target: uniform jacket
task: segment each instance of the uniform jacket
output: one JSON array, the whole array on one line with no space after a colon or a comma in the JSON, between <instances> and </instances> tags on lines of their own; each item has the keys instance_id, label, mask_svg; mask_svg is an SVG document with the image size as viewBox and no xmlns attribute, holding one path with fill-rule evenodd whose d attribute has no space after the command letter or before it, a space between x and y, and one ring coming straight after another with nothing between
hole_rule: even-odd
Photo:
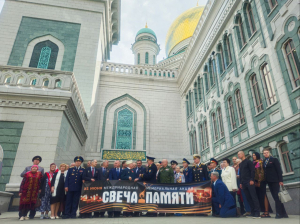
<instances>
[{"instance_id":1,"label":"uniform jacket","mask_svg":"<svg viewBox=\"0 0 300 224\"><path fill-rule=\"evenodd\" d=\"M172 168L168 166L164 167L163 167L159 169L159 172L157 178L157 183L174 183L174 173Z\"/></svg>"},{"instance_id":2,"label":"uniform jacket","mask_svg":"<svg viewBox=\"0 0 300 224\"><path fill-rule=\"evenodd\" d=\"M214 189L214 196L217 200L220 205L221 203L221 207L225 207L230 208L234 206L235 206L235 202L233 197L230 193L228 189L224 183L220 180L218 179L215 184L213 182L212 186Z\"/></svg>"},{"instance_id":3,"label":"uniform jacket","mask_svg":"<svg viewBox=\"0 0 300 224\"><path fill-rule=\"evenodd\" d=\"M221 177L222 171L222 170L218 168L214 168L216 169L213 169L209 171L208 172L209 180L210 178L210 176L212 172L218 172L219 174L219 179L222 180L222 175Z\"/></svg>"},{"instance_id":4,"label":"uniform jacket","mask_svg":"<svg viewBox=\"0 0 300 224\"><path fill-rule=\"evenodd\" d=\"M91 179L100 180L101 180L101 171L100 173L99 169L95 168L94 173L94 177L92 174L92 167L88 167L90 168L85 169L83 173L83 180L87 181L91 181Z\"/></svg>"},{"instance_id":5,"label":"uniform jacket","mask_svg":"<svg viewBox=\"0 0 300 224\"><path fill-rule=\"evenodd\" d=\"M237 181L236 173L234 168L229 166L228 166L223 170L222 171L222 175L221 173L223 183L226 185L229 191L233 191L233 189L234 189L238 190Z\"/></svg>"},{"instance_id":6,"label":"uniform jacket","mask_svg":"<svg viewBox=\"0 0 300 224\"><path fill-rule=\"evenodd\" d=\"M139 175L140 174L144 174L146 172L146 168L145 167L141 167L141 168L136 167L135 170L135 171L137 174L138 177Z\"/></svg>"},{"instance_id":7,"label":"uniform jacket","mask_svg":"<svg viewBox=\"0 0 300 224\"><path fill-rule=\"evenodd\" d=\"M65 181L65 187L68 187L68 191L81 191L83 176L83 174L85 169L81 167L80 166L77 170L77 167L72 167L74 168L69 168Z\"/></svg>"},{"instance_id":8,"label":"uniform jacket","mask_svg":"<svg viewBox=\"0 0 300 224\"><path fill-rule=\"evenodd\" d=\"M189 183L193 182L193 169L191 167L187 167L187 168L183 170L183 172L185 179L185 183Z\"/></svg>"},{"instance_id":9,"label":"uniform jacket","mask_svg":"<svg viewBox=\"0 0 300 224\"><path fill-rule=\"evenodd\" d=\"M143 174L142 175L141 180L153 183L156 183L156 178L157 168L155 164L154 163L150 165L147 168L145 173Z\"/></svg>"},{"instance_id":10,"label":"uniform jacket","mask_svg":"<svg viewBox=\"0 0 300 224\"><path fill-rule=\"evenodd\" d=\"M265 164L266 160L265 158L263 162L265 176L265 180L268 182L283 182L282 171L280 164L277 158L270 157L268 164L267 164L265 168Z\"/></svg>"},{"instance_id":11,"label":"uniform jacket","mask_svg":"<svg viewBox=\"0 0 300 224\"><path fill-rule=\"evenodd\" d=\"M185 182L185 178L184 174L180 173L176 173L175 175L174 173L174 183L187 183Z\"/></svg>"},{"instance_id":12,"label":"uniform jacket","mask_svg":"<svg viewBox=\"0 0 300 224\"><path fill-rule=\"evenodd\" d=\"M137 175L134 169L131 169L128 168L124 169L121 173L121 180L129 180L129 177L133 178L131 179L132 181L137 178Z\"/></svg>"},{"instance_id":13,"label":"uniform jacket","mask_svg":"<svg viewBox=\"0 0 300 224\"><path fill-rule=\"evenodd\" d=\"M206 181L204 180L209 180L208 175L207 166L205 164L201 163L200 162L199 166L197 165L196 164L193 168L193 181L197 182Z\"/></svg>"},{"instance_id":14,"label":"uniform jacket","mask_svg":"<svg viewBox=\"0 0 300 224\"><path fill-rule=\"evenodd\" d=\"M117 180L121 179L121 176L122 168L119 168L119 173L117 172L117 168L112 168L114 169L110 169L109 172L109 180Z\"/></svg>"},{"instance_id":15,"label":"uniform jacket","mask_svg":"<svg viewBox=\"0 0 300 224\"><path fill-rule=\"evenodd\" d=\"M99 170L101 173L101 180L105 180L109 179L109 170L107 167L104 173L103 168L104 167L100 167Z\"/></svg>"},{"instance_id":16,"label":"uniform jacket","mask_svg":"<svg viewBox=\"0 0 300 224\"><path fill-rule=\"evenodd\" d=\"M27 166L23 172L22 172L20 176L23 177L24 177L24 176L27 172L31 171L31 167L33 166ZM38 171L41 172L42 175L46 174L44 172L44 168L39 166L38 167Z\"/></svg>"}]
</instances>

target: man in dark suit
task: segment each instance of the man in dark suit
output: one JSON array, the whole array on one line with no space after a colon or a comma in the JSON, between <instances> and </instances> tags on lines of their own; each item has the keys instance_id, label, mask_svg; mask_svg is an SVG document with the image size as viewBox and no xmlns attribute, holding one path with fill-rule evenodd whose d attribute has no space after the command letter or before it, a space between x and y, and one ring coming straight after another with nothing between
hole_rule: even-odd
<instances>
[{"instance_id":1,"label":"man in dark suit","mask_svg":"<svg viewBox=\"0 0 300 224\"><path fill-rule=\"evenodd\" d=\"M219 216L223 218L232 217L236 217L236 207L235 202L233 197L224 183L220 180L219 179L219 173L217 172L212 172L211 175L212 186L214 190L214 195L212 198L212 203L214 208L215 214L215 216Z\"/></svg>"},{"instance_id":2,"label":"man in dark suit","mask_svg":"<svg viewBox=\"0 0 300 224\"><path fill-rule=\"evenodd\" d=\"M118 160L114 162L114 168L110 169L109 172L109 180L121 180L121 173L122 169L121 171L120 165L121 165L119 160ZM121 211L108 211L108 216L109 218L116 217L114 218L120 217Z\"/></svg>"},{"instance_id":3,"label":"man in dark suit","mask_svg":"<svg viewBox=\"0 0 300 224\"><path fill-rule=\"evenodd\" d=\"M82 185L84 168L81 167L82 162L84 161L82 157L78 156L74 158L75 166L75 167L69 169L66 176L65 181L65 191L67 192L66 201L65 211L65 215L63 218L67 219L68 218L76 218L76 212L78 208L79 200L80 198Z\"/></svg>"},{"instance_id":4,"label":"man in dark suit","mask_svg":"<svg viewBox=\"0 0 300 224\"><path fill-rule=\"evenodd\" d=\"M86 181L94 182L94 181L102 179L101 178L101 172L96 168L97 164L97 160L92 160L89 167L88 168L84 170L83 175L83 180ZM92 218L92 213L86 213L84 217L88 218ZM94 212L94 217L97 218L99 217L99 212Z\"/></svg>"},{"instance_id":5,"label":"man in dark suit","mask_svg":"<svg viewBox=\"0 0 300 224\"><path fill-rule=\"evenodd\" d=\"M276 219L284 218L288 218L285 208L283 204L280 200L278 195L280 188L280 186L283 186L283 182L282 171L280 164L277 158L272 157L270 153L269 149L263 149L263 154L265 158L263 162L264 172L265 179L268 185L273 198L275 202L276 210Z\"/></svg>"},{"instance_id":6,"label":"man in dark suit","mask_svg":"<svg viewBox=\"0 0 300 224\"><path fill-rule=\"evenodd\" d=\"M103 160L102 167L100 169L101 175L101 179L102 181L106 181L109 180L109 168L108 170L109 163L106 159L104 162ZM105 212L100 212L100 217L104 217Z\"/></svg>"},{"instance_id":7,"label":"man in dark suit","mask_svg":"<svg viewBox=\"0 0 300 224\"><path fill-rule=\"evenodd\" d=\"M139 174L143 174L147 171L145 170L147 169L142 166L142 161L141 160L137 160L137 167L135 169L136 174L139 176Z\"/></svg>"}]
</instances>

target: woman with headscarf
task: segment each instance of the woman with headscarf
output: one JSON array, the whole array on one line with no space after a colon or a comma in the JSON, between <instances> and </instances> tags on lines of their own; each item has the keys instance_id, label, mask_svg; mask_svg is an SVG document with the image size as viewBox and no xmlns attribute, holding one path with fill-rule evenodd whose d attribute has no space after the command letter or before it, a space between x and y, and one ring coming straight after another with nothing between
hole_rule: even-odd
<instances>
[{"instance_id":1,"label":"woman with headscarf","mask_svg":"<svg viewBox=\"0 0 300 224\"><path fill-rule=\"evenodd\" d=\"M50 164L50 171L45 173L42 179L41 184L41 192L40 196L41 200L41 205L39 209L38 209L41 213L40 219L47 219L51 218L48 215L49 211L51 210L50 206L51 190L51 182L54 174L56 170L56 165L57 164L54 163Z\"/></svg>"},{"instance_id":2,"label":"woman with headscarf","mask_svg":"<svg viewBox=\"0 0 300 224\"><path fill-rule=\"evenodd\" d=\"M31 168L31 171L27 172L24 176L20 186L19 197L20 195L20 204L19 208L20 214L20 221L23 221L27 215L28 211L33 210L35 209L35 205L37 201L38 197L38 193L39 193L42 176L41 172L38 171L38 166L34 164Z\"/></svg>"},{"instance_id":3,"label":"woman with headscarf","mask_svg":"<svg viewBox=\"0 0 300 224\"><path fill-rule=\"evenodd\" d=\"M66 164L62 163L58 172L54 174L51 183L51 192L52 194L50 199L51 209L51 219L59 219L58 212L63 212L65 203L66 196L64 184L66 175L65 176L66 170Z\"/></svg>"},{"instance_id":4,"label":"woman with headscarf","mask_svg":"<svg viewBox=\"0 0 300 224\"><path fill-rule=\"evenodd\" d=\"M266 193L266 183L264 175L263 162L258 152L254 152L252 156L253 160L253 163L255 167L255 187L257 195L259 200L261 211L265 213L260 216L263 218L270 218L269 212L273 213L272 212L272 210L269 204L269 202Z\"/></svg>"}]
</instances>

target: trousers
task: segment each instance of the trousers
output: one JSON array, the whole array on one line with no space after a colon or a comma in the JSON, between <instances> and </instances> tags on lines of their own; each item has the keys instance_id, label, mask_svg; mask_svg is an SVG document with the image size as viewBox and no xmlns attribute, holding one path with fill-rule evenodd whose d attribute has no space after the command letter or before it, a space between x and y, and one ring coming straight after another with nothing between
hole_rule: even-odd
<instances>
[{"instance_id":1,"label":"trousers","mask_svg":"<svg viewBox=\"0 0 300 224\"><path fill-rule=\"evenodd\" d=\"M252 184L251 186L249 182L243 182L242 185L244 192L251 209L251 213L254 214L260 214L260 210L259 201L256 192L254 183L253 186Z\"/></svg>"},{"instance_id":2,"label":"trousers","mask_svg":"<svg viewBox=\"0 0 300 224\"><path fill-rule=\"evenodd\" d=\"M280 188L280 186L278 182L267 182L268 185L273 198L275 202L276 212L276 214L278 214L282 216L287 214L285 208L283 204L280 200L278 195Z\"/></svg>"},{"instance_id":3,"label":"trousers","mask_svg":"<svg viewBox=\"0 0 300 224\"><path fill-rule=\"evenodd\" d=\"M67 194L66 198L65 215L69 217L74 218L76 217L76 213L78 208L79 201L81 193L80 191L68 191Z\"/></svg>"}]
</instances>

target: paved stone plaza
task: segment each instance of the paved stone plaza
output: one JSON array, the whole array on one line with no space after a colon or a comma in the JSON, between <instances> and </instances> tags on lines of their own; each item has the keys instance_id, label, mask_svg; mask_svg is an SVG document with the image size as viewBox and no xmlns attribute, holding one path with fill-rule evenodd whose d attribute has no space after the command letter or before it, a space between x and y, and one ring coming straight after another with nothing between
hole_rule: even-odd
<instances>
[{"instance_id":1,"label":"paved stone plaza","mask_svg":"<svg viewBox=\"0 0 300 224\"><path fill-rule=\"evenodd\" d=\"M197 223L201 222L209 224L219 224L225 220L220 218L216 218L211 216L206 217L194 216L185 216L177 217L179 216L165 217L150 217L152 218L147 217L119 218L112 218L112 219L105 217L106 218L88 219L69 219L65 220L61 219L57 220L40 220L38 215L34 220L26 220L22 222L28 223L33 221L33 223L45 223L68 224L80 223L91 224L101 223L110 224L143 224L151 224L155 223L172 224L193 223ZM260 219L258 224L277 224L285 222L289 224L299 224L300 216L295 215L291 215L289 219L281 219L277 220L273 218ZM19 223L18 216L18 212L8 212L0 215L0 223L10 224ZM225 223L236 224L257 223L258 221L251 218L227 218ZM270 215L273 217L276 215Z\"/></svg>"}]
</instances>

